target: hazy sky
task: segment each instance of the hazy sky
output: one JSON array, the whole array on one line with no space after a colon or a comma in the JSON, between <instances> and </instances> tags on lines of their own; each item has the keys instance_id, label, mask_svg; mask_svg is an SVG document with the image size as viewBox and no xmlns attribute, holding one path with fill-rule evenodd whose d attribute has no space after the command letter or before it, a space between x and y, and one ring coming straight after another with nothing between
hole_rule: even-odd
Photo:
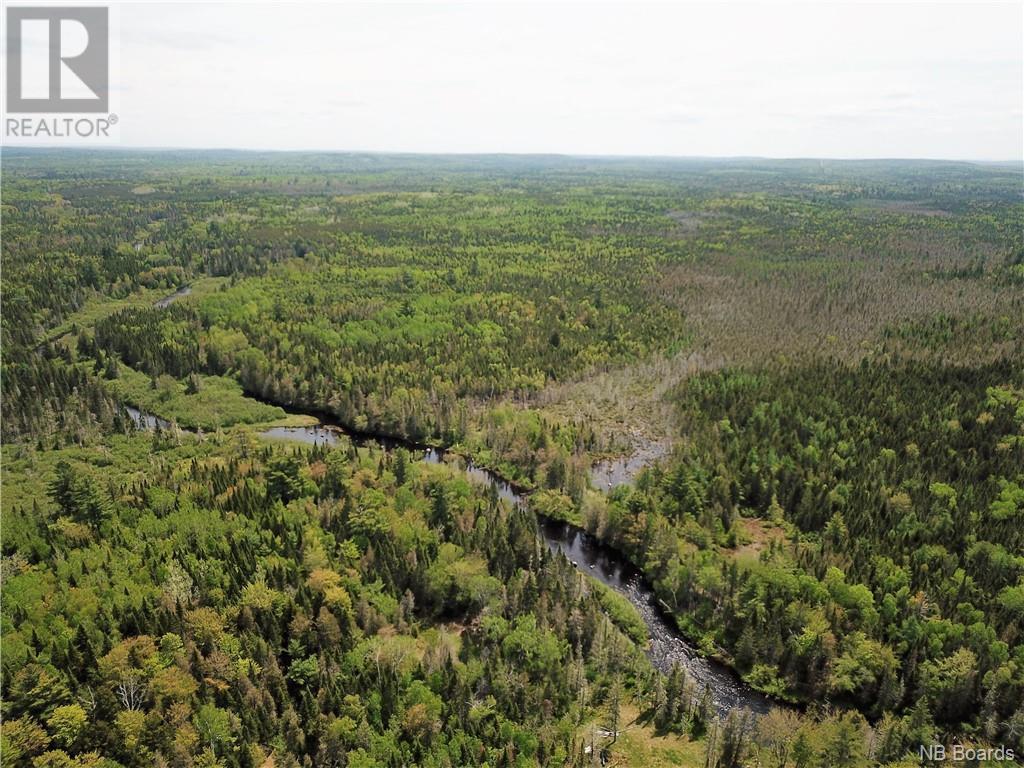
<instances>
[{"instance_id":1,"label":"hazy sky","mask_svg":"<svg viewBox=\"0 0 1024 768\"><path fill-rule=\"evenodd\" d=\"M875 3L835 4L814 3L536 4L122 4L118 6L120 139L122 145L463 152L550 152L596 154L820 156L1015 159L1024 156L1024 3Z\"/></svg>"}]
</instances>

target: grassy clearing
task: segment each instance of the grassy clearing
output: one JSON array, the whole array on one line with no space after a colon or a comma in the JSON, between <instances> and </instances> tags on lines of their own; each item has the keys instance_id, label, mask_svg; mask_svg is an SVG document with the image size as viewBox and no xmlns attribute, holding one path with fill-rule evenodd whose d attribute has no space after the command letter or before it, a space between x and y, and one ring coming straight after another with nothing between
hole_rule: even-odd
<instances>
[{"instance_id":1,"label":"grassy clearing","mask_svg":"<svg viewBox=\"0 0 1024 768\"><path fill-rule=\"evenodd\" d=\"M640 721L640 710L632 703L625 703L621 709L621 729L617 739L610 749L610 759L606 766L641 766L645 768L659 768L671 766L702 768L705 764L705 749L703 743L691 741L685 737L675 733L657 734L653 727ZM585 724L580 730L580 736L588 745L595 728L598 734L594 741L599 748L610 740L599 735L606 728L605 719L598 718Z\"/></svg>"},{"instance_id":2,"label":"grassy clearing","mask_svg":"<svg viewBox=\"0 0 1024 768\"><path fill-rule=\"evenodd\" d=\"M119 378L110 382L110 386L121 399L153 414L186 428L209 431L241 424L260 424L282 420L287 415L281 408L264 404L245 396L240 385L232 379L216 376L199 376L199 392L187 394L186 384L168 376L158 377L155 389L149 376L121 364Z\"/></svg>"},{"instance_id":3,"label":"grassy clearing","mask_svg":"<svg viewBox=\"0 0 1024 768\"><path fill-rule=\"evenodd\" d=\"M126 308L150 306L175 291L165 287L158 288L144 288L121 298L97 296L87 301L82 308L68 316L65 320L51 329L45 337L47 341L54 341L71 332L73 328L92 328L98 321ZM202 277L190 283L192 292L187 296L178 300L196 300L215 292L228 283L228 279L223 277Z\"/></svg>"},{"instance_id":4,"label":"grassy clearing","mask_svg":"<svg viewBox=\"0 0 1024 768\"><path fill-rule=\"evenodd\" d=\"M152 289L143 289L122 298L104 297L98 296L86 301L82 308L68 316L64 321L50 330L46 337L47 341L53 341L71 332L73 328L90 328L98 321L120 310L132 307L151 305L158 300L172 291L166 288L154 288Z\"/></svg>"}]
</instances>

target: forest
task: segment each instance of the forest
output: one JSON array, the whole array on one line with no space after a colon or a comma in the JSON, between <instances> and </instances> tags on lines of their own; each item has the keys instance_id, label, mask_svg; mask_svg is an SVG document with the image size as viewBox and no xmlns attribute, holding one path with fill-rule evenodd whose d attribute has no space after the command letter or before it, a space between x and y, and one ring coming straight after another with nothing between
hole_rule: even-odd
<instances>
[{"instance_id":1,"label":"forest","mask_svg":"<svg viewBox=\"0 0 1024 768\"><path fill-rule=\"evenodd\" d=\"M589 525L644 564L662 596L711 648L725 648L737 667L760 686L796 700L845 702L875 717L920 707L939 728L962 728L966 722L993 737L1012 733L1021 720L1024 546L1021 432L1024 422L1024 382L1020 367L1003 364L969 369L908 362L898 368L864 363L853 369L820 364L779 367L757 374L727 371L693 378L679 392L688 443L668 466L647 470L632 490L625 488L588 509Z\"/></svg>"},{"instance_id":2,"label":"forest","mask_svg":"<svg viewBox=\"0 0 1024 768\"><path fill-rule=\"evenodd\" d=\"M3 158L2 493L0 761L11 766L483 766L688 765L706 768L918 765L920 746L954 743L1024 755L1024 205L1019 167L931 162L686 160L5 149ZM536 516L577 525L641 572L680 639L775 704L768 712L718 708L684 665L658 666L643 610L546 545ZM339 440L316 445L267 437L318 423L337 425ZM510 481L529 504L511 503L465 468ZM630 483L604 485L598 469L628 462ZM421 461L428 446L446 449L444 462Z\"/></svg>"}]
</instances>

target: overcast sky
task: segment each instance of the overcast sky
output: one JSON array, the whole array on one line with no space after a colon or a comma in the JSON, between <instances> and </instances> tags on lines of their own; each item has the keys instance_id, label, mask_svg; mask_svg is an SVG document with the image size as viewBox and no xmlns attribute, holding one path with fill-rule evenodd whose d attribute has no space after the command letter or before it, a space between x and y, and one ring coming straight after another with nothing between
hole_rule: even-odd
<instances>
[{"instance_id":1,"label":"overcast sky","mask_svg":"<svg viewBox=\"0 0 1024 768\"><path fill-rule=\"evenodd\" d=\"M121 55L115 73L121 144L132 146L363 150L737 156L917 157L1014 160L1024 156L1024 3L703 4L307 4L122 4L117 9Z\"/></svg>"}]
</instances>

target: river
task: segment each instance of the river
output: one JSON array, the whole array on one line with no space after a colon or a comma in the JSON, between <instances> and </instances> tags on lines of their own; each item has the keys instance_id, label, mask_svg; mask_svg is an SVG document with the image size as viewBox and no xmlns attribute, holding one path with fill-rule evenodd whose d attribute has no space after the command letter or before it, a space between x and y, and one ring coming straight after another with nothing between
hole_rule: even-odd
<instances>
[{"instance_id":1,"label":"river","mask_svg":"<svg viewBox=\"0 0 1024 768\"><path fill-rule=\"evenodd\" d=\"M721 716L736 708L746 708L757 714L766 713L772 706L783 706L745 684L732 669L721 663L703 656L674 626L671 618L659 606L653 590L639 571L620 554L577 526L538 515L538 532L551 551L561 553L583 573L593 577L627 599L636 609L646 625L650 641L646 651L653 665L667 675L674 664L679 663L697 685L698 691L708 690L715 708ZM420 460L429 463L446 462L446 453L443 449L411 445L395 439L352 434L340 426L322 422L316 425L305 427L272 427L259 434L264 438L295 441L311 445L335 445L347 439L359 446L373 445L389 451L402 445ZM488 470L456 457L455 463L470 479L483 485L494 485L499 497L510 504L528 507L528 496ZM169 428L170 422L128 406L127 413L140 429Z\"/></svg>"},{"instance_id":2,"label":"river","mask_svg":"<svg viewBox=\"0 0 1024 768\"><path fill-rule=\"evenodd\" d=\"M715 709L723 715L732 709L744 707L761 715L778 704L743 683L731 668L701 655L673 626L671 618L660 609L652 589L639 571L620 554L577 526L538 515L539 533L551 551L561 553L582 572L593 577L626 598L636 609L645 623L650 639L647 654L656 668L667 674L675 663L679 663L696 684L698 691L709 690ZM403 445L421 460L430 463L446 462L446 453L441 449L406 444L401 441L350 434L342 426L322 422L318 425L307 427L275 427L260 433L266 438L298 441L310 445L335 445L347 438L357 445L375 444L389 450ZM488 470L458 458L455 462L474 482L494 486L499 497L513 505L528 506L528 496Z\"/></svg>"},{"instance_id":3,"label":"river","mask_svg":"<svg viewBox=\"0 0 1024 768\"><path fill-rule=\"evenodd\" d=\"M579 527L538 515L538 530L549 550L562 554L582 572L593 577L627 599L643 619L650 638L647 653L653 665L667 675L675 663L681 664L700 691L707 690L718 713L722 715L735 708L745 708L759 715L780 704L746 685L730 667L702 656L690 642L683 637L667 614L659 608L653 590L638 569L619 553ZM385 451L404 446L427 463L440 463L447 459L443 449L414 445L393 438L355 433L334 422L325 414L314 414L280 406L287 412L314 416L320 423L306 427L272 427L261 433L264 438L296 441L311 445L334 445L346 439L358 445L377 445ZM512 505L529 506L526 494L492 472L460 458L456 462L469 478L478 483L494 486L499 497ZM638 469L631 457L611 462L602 469L601 479L610 487L628 480ZM170 422L128 406L127 412L141 429L168 428ZM191 291L190 286L185 287L155 303L159 307L165 307ZM657 455L640 457L647 462Z\"/></svg>"}]
</instances>

